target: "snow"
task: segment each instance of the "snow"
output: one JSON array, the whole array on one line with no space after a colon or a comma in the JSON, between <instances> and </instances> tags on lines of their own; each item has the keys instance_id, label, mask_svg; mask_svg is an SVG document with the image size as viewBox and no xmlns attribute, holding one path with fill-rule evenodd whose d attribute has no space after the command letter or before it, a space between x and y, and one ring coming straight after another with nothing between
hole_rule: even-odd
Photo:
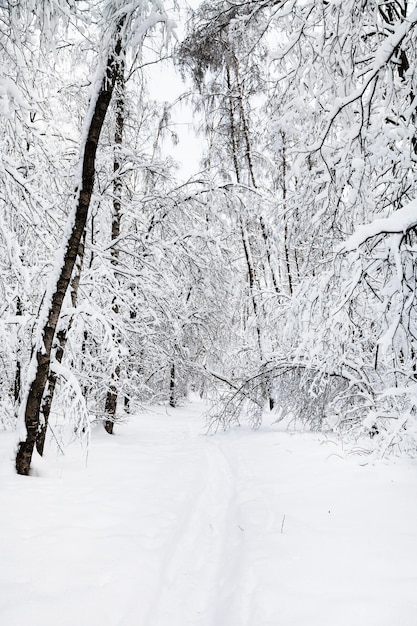
<instances>
[{"instance_id":1,"label":"snow","mask_svg":"<svg viewBox=\"0 0 417 626\"><path fill-rule=\"evenodd\" d=\"M417 225L417 200L414 199L388 217L384 218L378 218L367 224L360 225L352 235L347 240L343 246L343 251L352 251L356 249L366 241L382 233L389 233L396 234L405 233L411 228Z\"/></svg>"},{"instance_id":2,"label":"snow","mask_svg":"<svg viewBox=\"0 0 417 626\"><path fill-rule=\"evenodd\" d=\"M174 410L156 406L115 427L116 433L112 438L100 428L94 429L88 454L75 443L66 447L65 456L57 456L50 442L46 460L36 458L32 478L13 474L10 435L3 433L0 440L0 509L0 623L10 626L75 626L306 626L415 626L417 609L417 477L415 461L377 462L371 456L346 454L339 443L320 435L281 432L268 423L256 433L245 428L205 437L202 403L193 403Z\"/></svg>"},{"instance_id":3,"label":"snow","mask_svg":"<svg viewBox=\"0 0 417 626\"><path fill-rule=\"evenodd\" d=\"M321 134L321 139L309 149L313 152L322 149L326 138L336 118L343 109L354 102L363 98L367 90L377 78L379 73L386 65L407 35L412 31L417 22L417 8L414 8L410 15L401 22L399 24L390 35L385 38L380 46L374 54L373 63L364 74L362 85L346 96L341 98L336 98L328 115L328 120Z\"/></svg>"},{"instance_id":4,"label":"snow","mask_svg":"<svg viewBox=\"0 0 417 626\"><path fill-rule=\"evenodd\" d=\"M19 108L26 110L30 110L30 106L13 81L6 76L4 76L0 72L0 115L7 118L11 116L14 111Z\"/></svg>"}]
</instances>

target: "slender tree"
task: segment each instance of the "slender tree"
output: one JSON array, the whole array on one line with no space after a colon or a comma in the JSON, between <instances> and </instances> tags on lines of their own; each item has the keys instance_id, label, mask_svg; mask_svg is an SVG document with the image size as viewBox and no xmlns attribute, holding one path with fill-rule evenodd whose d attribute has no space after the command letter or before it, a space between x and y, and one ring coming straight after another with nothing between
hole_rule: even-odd
<instances>
[{"instance_id":1,"label":"slender tree","mask_svg":"<svg viewBox=\"0 0 417 626\"><path fill-rule=\"evenodd\" d=\"M114 160L113 163L113 208L111 224L111 237L113 244L111 251L111 260L116 272L119 255L119 245L118 240L121 233L122 205L122 180L120 176L121 160L121 155L123 143L124 116L125 80L125 64L122 58L118 64L115 86L116 91L115 104ZM111 375L110 387L107 393L105 403L105 428L108 433L112 435L114 422L116 415L118 395L117 384L120 373L120 366L117 362ZM117 317L119 310L119 306L117 302L117 297L115 294L112 308L113 314ZM113 324L113 332L115 332L115 328Z\"/></svg>"},{"instance_id":2,"label":"slender tree","mask_svg":"<svg viewBox=\"0 0 417 626\"><path fill-rule=\"evenodd\" d=\"M129 5L125 7L116 2L104 3L104 13L108 22L103 41L103 49L100 56L98 73L93 84L93 91L84 127L80 161L79 180L77 181L73 208L68 224L66 236L56 263L56 269L51 275L39 318L38 330L29 371L28 390L21 406L21 414L24 419L26 430L26 438L19 443L16 458L16 469L19 474L28 475L34 446L40 426L40 409L49 374L52 349L64 299L70 283L85 228L94 185L97 149L106 114L109 108L117 78L120 73L120 64L125 52L127 37L127 27L136 26L131 36L132 42L140 42L145 32L156 23L167 20L166 14L162 11L160 2L155 2L155 10L146 16L146 7L154 3L142 2L137 7ZM140 11L138 20L136 9Z\"/></svg>"},{"instance_id":3,"label":"slender tree","mask_svg":"<svg viewBox=\"0 0 417 626\"><path fill-rule=\"evenodd\" d=\"M117 74L118 60L122 51L122 38L124 19L118 21L110 41L110 45L97 92L92 97L86 131L85 142L82 149L82 161L81 180L76 190L73 215L68 237L64 245L57 273L50 282L39 324L39 341L35 347L30 374L33 378L30 382L27 396L22 405L26 429L26 439L19 443L16 459L16 469L19 474L28 475L34 446L40 425L40 408L49 373L51 354L55 333L64 299L70 282L85 227L94 184L95 160L100 134L111 99Z\"/></svg>"}]
</instances>

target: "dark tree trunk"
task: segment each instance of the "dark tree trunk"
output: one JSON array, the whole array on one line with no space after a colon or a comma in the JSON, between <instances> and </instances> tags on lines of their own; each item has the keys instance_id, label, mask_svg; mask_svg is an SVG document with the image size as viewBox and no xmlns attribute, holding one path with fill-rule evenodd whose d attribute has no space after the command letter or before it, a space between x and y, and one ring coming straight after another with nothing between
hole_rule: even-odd
<instances>
[{"instance_id":1,"label":"dark tree trunk","mask_svg":"<svg viewBox=\"0 0 417 626\"><path fill-rule=\"evenodd\" d=\"M248 273L249 287L256 323L256 328L259 351L262 359L261 331L259 324L259 318L258 305L255 294L255 285L256 281L255 270L252 257L249 239L247 235L246 226L243 221L242 214L239 219L240 230L246 263ZM230 70L228 65L226 69L227 86L229 94L229 104L230 138L232 146L232 156L237 182L240 183L241 179L240 169L238 161L238 135L234 117L234 106L232 94L232 84Z\"/></svg>"},{"instance_id":2,"label":"dark tree trunk","mask_svg":"<svg viewBox=\"0 0 417 626\"><path fill-rule=\"evenodd\" d=\"M117 365L114 373L112 377L112 383L106 397L105 406L105 413L107 417L104 426L107 433L113 434L113 429L117 406L118 394L117 387L114 381L117 379L120 373L120 367Z\"/></svg>"},{"instance_id":3,"label":"dark tree trunk","mask_svg":"<svg viewBox=\"0 0 417 626\"><path fill-rule=\"evenodd\" d=\"M18 335L18 344L16 365L13 390L15 403L18 404L21 398L21 372L20 349L20 340ZM16 305L16 316L22 316L23 312L22 309L22 305L20 297L18 295Z\"/></svg>"},{"instance_id":4,"label":"dark tree trunk","mask_svg":"<svg viewBox=\"0 0 417 626\"><path fill-rule=\"evenodd\" d=\"M39 424L36 437L36 448L39 455L43 456L45 441L53 399L57 381L57 373L50 369L41 407L42 420L39 420ZM62 330L57 333L57 346L55 354L55 360L59 363L61 363L63 358L67 335L66 330Z\"/></svg>"},{"instance_id":5,"label":"dark tree trunk","mask_svg":"<svg viewBox=\"0 0 417 626\"><path fill-rule=\"evenodd\" d=\"M116 113L114 143L115 143L115 148L113 168L114 175L113 190L113 204L112 227L111 238L114 243L111 250L111 261L114 266L117 266L119 257L119 246L118 239L120 235L121 228L122 206L122 180L119 174L121 163L121 149L123 142L124 118L124 93L125 89L124 78L124 63L121 59L118 66L118 72L116 78L115 90L116 94L115 105ZM112 381L106 397L105 406L105 429L109 434L113 434L113 428L116 415L118 395L118 390L115 382L118 378L120 374L120 366L117 364L111 376ZM117 302L113 302L113 312L116 316L120 311ZM114 338L116 339L115 328L113 325L112 329Z\"/></svg>"},{"instance_id":6,"label":"dark tree trunk","mask_svg":"<svg viewBox=\"0 0 417 626\"><path fill-rule=\"evenodd\" d=\"M177 407L176 406L176 395L175 391L176 381L175 362L171 364L170 373L170 388L169 405L173 408Z\"/></svg>"},{"instance_id":7,"label":"dark tree trunk","mask_svg":"<svg viewBox=\"0 0 417 626\"><path fill-rule=\"evenodd\" d=\"M13 388L15 402L18 403L20 399L21 389L21 365L20 358L18 358L16 362L15 376L14 381L14 390Z\"/></svg>"},{"instance_id":8,"label":"dark tree trunk","mask_svg":"<svg viewBox=\"0 0 417 626\"><path fill-rule=\"evenodd\" d=\"M70 283L80 244L85 228L94 184L96 152L104 120L111 100L117 73L118 59L122 50L122 45L120 33L123 24L119 21L114 47L109 54L100 89L97 96L82 154L82 177L80 185L77 189L75 199L76 205L72 228L65 245L62 263L51 291L50 301L46 303L47 311L43 320L41 317L39 330L41 339L36 346L30 369L34 368L33 377L29 384L29 389L23 410L26 428L26 439L19 442L16 457L16 472L28 476L34 447L40 426L40 409L49 373L52 347L64 299Z\"/></svg>"},{"instance_id":9,"label":"dark tree trunk","mask_svg":"<svg viewBox=\"0 0 417 626\"><path fill-rule=\"evenodd\" d=\"M50 369L41 407L41 412L42 418L39 425L36 441L36 449L40 456L43 456L45 441L57 380L57 376L56 372ZM78 258L76 265L76 271L71 282L71 300L72 308L75 309L77 302L78 290L80 281L85 249L85 232L80 244ZM56 335L56 344L54 359L60 365L63 359L69 331L72 325L73 316L65 327L58 331Z\"/></svg>"}]
</instances>

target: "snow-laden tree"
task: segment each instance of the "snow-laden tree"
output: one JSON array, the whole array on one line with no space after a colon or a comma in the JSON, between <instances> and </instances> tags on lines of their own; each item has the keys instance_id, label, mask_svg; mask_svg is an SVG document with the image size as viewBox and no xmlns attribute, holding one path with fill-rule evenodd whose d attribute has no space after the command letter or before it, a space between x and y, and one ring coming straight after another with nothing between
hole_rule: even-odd
<instances>
[{"instance_id":1,"label":"snow-laden tree","mask_svg":"<svg viewBox=\"0 0 417 626\"><path fill-rule=\"evenodd\" d=\"M71 280L85 230L94 186L96 153L107 111L110 105L122 58L128 45L135 47L140 44L146 31L160 23L168 23L168 19L160 1L154 2L143 1L127 5L113 1L103 2L97 8L102 10L97 23L100 34L100 46L97 56L97 70L91 84L91 95L81 137L79 166L75 179L75 192L72 206L62 243L50 275L40 311L34 341L28 374L27 391L22 401L21 415L24 419L26 432L19 444L16 460L16 470L22 474L28 474L33 450L40 424L40 413L42 400L47 382L51 364L51 357L55 336L64 302Z\"/></svg>"},{"instance_id":2,"label":"snow-laden tree","mask_svg":"<svg viewBox=\"0 0 417 626\"><path fill-rule=\"evenodd\" d=\"M219 2L202 4L192 20L193 28L180 47L179 62L183 71L190 71L199 92L194 101L203 115L208 147L206 157L206 166L214 174L218 190L218 198L222 198L222 210L226 212L229 220L235 272L233 295L235 299L235 309L242 308L242 313L234 317L236 325L230 335L230 352L235 376L242 377L265 366L276 347L277 313L291 288L283 281L278 240L274 233L276 201L266 174L272 166L260 151L264 123L259 109L265 102L267 78L264 68L267 50L260 34L268 26L259 4L250 2L239 5ZM273 402L269 383L262 384L264 398ZM269 9L265 2L265 9L269 16ZM230 364L225 365L224 376Z\"/></svg>"},{"instance_id":3,"label":"snow-laden tree","mask_svg":"<svg viewBox=\"0 0 417 626\"><path fill-rule=\"evenodd\" d=\"M319 234L324 224L332 237L322 251L321 270L317 271L321 259L315 255L316 267L310 277L303 281L298 292L302 322L293 326L292 339L296 361L303 363L301 381L311 379L312 396L319 399L327 393L330 400L322 409L321 416L342 429L353 427L376 432L396 430L411 409L400 392L389 389L407 386L413 380L414 322L406 313L413 299L414 279L412 270L412 229L408 224L398 242L392 240L381 246L378 237L367 243L358 239L359 254L345 258L338 255L341 243L361 223L373 220L378 225L380 216L408 214L414 197L416 152L415 147L415 43L416 10L411 11L404 2L370 4L357 17L360 21L359 40L355 48L347 45L350 62L332 87L328 87L328 102L318 120L317 130L311 138L311 155L328 176L320 195L318 228L313 231L318 241L324 241L325 233ZM347 248L352 249L356 238L352 238ZM341 16L337 10L338 23L343 24Z\"/></svg>"},{"instance_id":4,"label":"snow-laden tree","mask_svg":"<svg viewBox=\"0 0 417 626\"><path fill-rule=\"evenodd\" d=\"M415 9L407 2L358 1L222 0L203 3L190 20L190 31L176 52L182 70L190 71L198 88L193 100L207 141L204 170L187 184L177 183L175 162L164 156L164 136L176 137L170 126L171 103L156 104L148 99L146 70L161 57L170 21L158 0L137 0L131 4L106 0L98 2L15 2L2 6L0 97L2 130L0 247L2 251L1 386L6 407L21 399L20 419L25 421L17 459L17 471L28 473L35 440L41 453L54 394L66 413L76 416L75 429L88 427L91 412L106 423L109 432L129 402L157 399L176 404L191 388L202 392L215 381L227 392L219 424L228 425L246 412L257 425L267 404L316 428L333 427L380 431L404 410L412 417L415 361L414 298L414 203L416 147ZM22 375L27 381L24 395L19 387Z\"/></svg>"},{"instance_id":5,"label":"snow-laden tree","mask_svg":"<svg viewBox=\"0 0 417 626\"><path fill-rule=\"evenodd\" d=\"M361 423L378 388L383 394L393 383L374 362L383 326L375 320L374 307L381 297L391 311L392 305L379 291L386 279L364 281L362 273L351 289L350 261L340 262L339 252L344 241L357 225L394 212L413 200L415 185L415 39L416 9L408 2L305 2L275 1L234 3L224 0L214 3L203 3L195 14L191 29L180 51L180 60L192 69L211 117L226 120L229 109L228 127L216 123L210 127L211 165L230 178L245 170L242 183L263 191L260 211L253 202L246 204L253 221L260 214L266 227L266 247L277 276L271 352L249 376L241 378L226 405L223 420L234 419L249 400L255 420L262 411L267 386L272 387L282 413L290 413L319 428L327 418L340 424ZM414 293L409 259L396 293ZM412 355L413 332L410 324L403 324L407 355ZM389 261L387 252L380 270L390 275L398 265ZM410 241L404 237L403 263L410 255ZM403 349L394 344L395 361L404 361ZM265 251L255 265L260 276L260 259L267 259ZM250 228L250 241L256 241L253 223ZM263 216L271 196L273 209ZM269 315L263 315L262 325L268 326ZM367 261L359 254L362 270ZM375 370L369 383L370 364ZM386 320L391 320L392 314L383 313ZM256 289L258 299L263 286ZM356 416L351 420L351 407Z\"/></svg>"},{"instance_id":6,"label":"snow-laden tree","mask_svg":"<svg viewBox=\"0 0 417 626\"><path fill-rule=\"evenodd\" d=\"M46 433L62 427L63 419L71 420L76 434L88 433L91 414L104 421L109 432L130 401L161 399L176 404L191 388L203 392L217 377L218 364L226 351L224 335L227 285L232 282L231 273L225 264L228 252L223 220L210 205L211 187L208 179L180 185L175 179L175 164L163 156L161 140L165 134L174 136L169 125L169 104L158 105L147 100L145 69L161 56L162 37L148 39L152 23L166 23L166 16L150 3L136 3L132 14L106 2L86 16L71 16L76 33L71 35L75 44L65 48L66 55L60 58L56 44L57 32L51 33L51 42L37 42L37 50L48 44L56 49L56 65L63 67L61 89L67 108L75 115L71 131L73 160L60 170L59 176L68 182L66 208L72 208L71 220L78 216L80 198L83 202L81 213L73 223L76 231L66 228L58 259L50 276L47 298L43 300L37 332L38 350L33 352L29 373L32 379L26 406L27 439L21 442L18 465L25 455L23 471L28 470L28 456L35 440L38 453L43 454ZM78 193L74 151L83 121L79 113L83 105L89 111L82 135L79 175L94 174L94 188L90 183L87 194ZM85 90L98 56L102 62L95 73L98 77L90 104ZM70 64L75 58L78 83L69 85L65 81L65 63ZM146 37L146 56L140 56L129 42L140 43ZM89 34L85 54L77 36L77 28ZM139 8L149 11L149 19L141 26ZM93 145L88 143L89 125L94 129ZM61 230L52 233L55 241L60 238ZM116 13L102 14L113 7ZM62 286L55 294L56 281ZM133 14L140 20L133 25ZM77 253L71 270L76 243ZM46 230L45 241L52 239ZM52 106L51 117L57 114Z\"/></svg>"},{"instance_id":7,"label":"snow-laden tree","mask_svg":"<svg viewBox=\"0 0 417 626\"><path fill-rule=\"evenodd\" d=\"M8 398L18 402L21 396L21 377L25 375L30 348L30 338L42 295L42 287L49 269L51 252L55 249L69 210L69 199L72 194L72 180L67 174L69 164L73 162L75 149L72 117L74 113L61 93L66 88L59 69L70 66L70 50L72 46L72 35L68 28L68 15L55 15L55 29L62 28L62 38L56 37L56 47L50 42L47 55L39 57L40 43L46 36L46 15L54 9L47 2L31 6L26 3L8 3L0 8L2 25L0 50L1 60L0 82L1 150L1 238L2 256L1 288L3 307L1 316L3 373L2 397L5 406L0 419L10 423L13 412ZM58 46L62 49L59 59L55 55Z\"/></svg>"}]
</instances>

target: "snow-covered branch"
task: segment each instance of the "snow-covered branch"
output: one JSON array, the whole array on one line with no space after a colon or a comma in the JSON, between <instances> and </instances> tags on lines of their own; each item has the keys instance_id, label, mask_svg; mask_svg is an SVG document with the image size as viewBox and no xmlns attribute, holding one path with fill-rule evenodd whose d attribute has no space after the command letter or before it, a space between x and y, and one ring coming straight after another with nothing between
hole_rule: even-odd
<instances>
[{"instance_id":1,"label":"snow-covered branch","mask_svg":"<svg viewBox=\"0 0 417 626\"><path fill-rule=\"evenodd\" d=\"M362 99L366 91L377 77L379 73L388 63L402 42L414 27L417 22L417 8L415 8L409 16L405 18L383 42L375 53L372 65L364 75L362 84L350 94L342 98L337 98L333 107L329 113L327 122L321 134L320 138L315 145L310 148L312 152L317 151L321 149L336 119L345 108L357 100Z\"/></svg>"},{"instance_id":2,"label":"snow-covered branch","mask_svg":"<svg viewBox=\"0 0 417 626\"><path fill-rule=\"evenodd\" d=\"M405 234L417 225L417 199L414 199L402 208L396 211L390 216L386 218L379 218L374 220L370 223L359 226L356 231L352 234L344 244L341 251L351 251L355 250L368 240L382 234Z\"/></svg>"}]
</instances>

